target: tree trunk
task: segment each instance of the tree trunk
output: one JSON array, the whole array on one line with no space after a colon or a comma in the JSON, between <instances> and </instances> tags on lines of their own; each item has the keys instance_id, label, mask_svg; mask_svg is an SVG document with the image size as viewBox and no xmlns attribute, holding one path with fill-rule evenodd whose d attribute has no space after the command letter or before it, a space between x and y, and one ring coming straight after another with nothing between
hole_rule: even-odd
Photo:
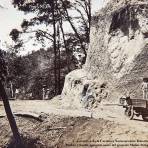
<instances>
[{"instance_id":1,"label":"tree trunk","mask_svg":"<svg viewBox=\"0 0 148 148\"><path fill-rule=\"evenodd\" d=\"M89 29L88 34L89 44L90 42L90 33L91 25L92 17L91 10L92 12L91 7L91 0L88 0L88 15Z\"/></svg>"},{"instance_id":2,"label":"tree trunk","mask_svg":"<svg viewBox=\"0 0 148 148\"><path fill-rule=\"evenodd\" d=\"M78 32L73 23L74 22L72 22L67 9L64 4L64 1L62 0L61 1L63 5L63 8L65 12L65 14L69 23L70 24L72 28L75 33L75 34L79 40L79 41L81 45L81 47L85 56L83 62L82 60L83 64L84 64L86 60L87 53L82 41L82 40Z\"/></svg>"},{"instance_id":3,"label":"tree trunk","mask_svg":"<svg viewBox=\"0 0 148 148\"><path fill-rule=\"evenodd\" d=\"M67 46L64 32L63 25L63 21L61 13L59 9L57 9L57 12L60 17L59 22L60 29L61 31L64 44L64 45L66 52L66 58L67 68L67 72L68 74L71 70L70 67L69 54L68 50L69 52L69 50ZM58 5L56 0L56 2L57 7Z\"/></svg>"},{"instance_id":4,"label":"tree trunk","mask_svg":"<svg viewBox=\"0 0 148 148\"><path fill-rule=\"evenodd\" d=\"M12 131L14 137L17 147L22 148L24 147L22 143L20 134L17 127L16 122L12 113L8 98L5 91L4 86L0 80L0 96L3 101L4 106L7 117Z\"/></svg>"},{"instance_id":5,"label":"tree trunk","mask_svg":"<svg viewBox=\"0 0 148 148\"><path fill-rule=\"evenodd\" d=\"M69 57L70 57L69 54L69 50L67 46L64 32L63 25L62 16L60 22L60 27L62 34L63 39L66 52L66 59L68 74L71 70L70 68L70 64Z\"/></svg>"},{"instance_id":6,"label":"tree trunk","mask_svg":"<svg viewBox=\"0 0 148 148\"><path fill-rule=\"evenodd\" d=\"M58 49L57 47L58 51L58 94L62 93L61 92L61 58L60 45L60 30L59 25L58 23L57 30L57 34L58 38L57 45Z\"/></svg>"},{"instance_id":7,"label":"tree trunk","mask_svg":"<svg viewBox=\"0 0 148 148\"><path fill-rule=\"evenodd\" d=\"M13 84L10 80L10 84L11 94L12 99L14 97Z\"/></svg>"},{"instance_id":8,"label":"tree trunk","mask_svg":"<svg viewBox=\"0 0 148 148\"><path fill-rule=\"evenodd\" d=\"M53 34L53 38L54 42L53 40L54 55L55 56L54 59L54 70L55 84L55 89L54 87L55 91L55 95L57 95L57 53L56 38L56 28L55 13L55 4L53 0L52 5L52 11L53 25L53 32L54 30Z\"/></svg>"}]
</instances>

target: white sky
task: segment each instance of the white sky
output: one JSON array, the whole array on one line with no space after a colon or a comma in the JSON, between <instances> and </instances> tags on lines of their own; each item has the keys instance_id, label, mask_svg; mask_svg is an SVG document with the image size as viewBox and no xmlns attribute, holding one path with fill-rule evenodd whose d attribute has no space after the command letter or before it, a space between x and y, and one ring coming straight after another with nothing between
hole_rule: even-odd
<instances>
[{"instance_id":1,"label":"white sky","mask_svg":"<svg viewBox=\"0 0 148 148\"><path fill-rule=\"evenodd\" d=\"M2 47L2 43L3 42L6 41L10 42L9 35L10 31L14 28L19 28L21 23L26 16L24 16L24 13L17 10L12 6L11 1L12 0L0 0L0 5L6 8L4 9L0 9L0 21L1 19L0 26L0 40L2 41L0 44L0 47ZM92 5L93 13L103 6L103 0L92 0Z\"/></svg>"}]
</instances>

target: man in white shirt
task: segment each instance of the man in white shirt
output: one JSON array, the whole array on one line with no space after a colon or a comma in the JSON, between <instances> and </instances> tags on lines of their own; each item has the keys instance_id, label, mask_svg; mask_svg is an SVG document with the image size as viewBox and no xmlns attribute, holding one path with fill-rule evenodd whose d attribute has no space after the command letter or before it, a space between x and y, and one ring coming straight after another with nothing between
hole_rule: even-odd
<instances>
[{"instance_id":1,"label":"man in white shirt","mask_svg":"<svg viewBox=\"0 0 148 148\"><path fill-rule=\"evenodd\" d=\"M148 100L148 82L146 78L143 78L142 88L143 94L143 99L144 99Z\"/></svg>"}]
</instances>

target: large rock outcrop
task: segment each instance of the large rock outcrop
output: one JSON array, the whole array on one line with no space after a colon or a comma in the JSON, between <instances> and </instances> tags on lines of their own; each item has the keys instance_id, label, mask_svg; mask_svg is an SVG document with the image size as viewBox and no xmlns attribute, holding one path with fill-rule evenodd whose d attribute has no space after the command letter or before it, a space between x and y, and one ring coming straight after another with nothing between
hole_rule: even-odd
<instances>
[{"instance_id":1,"label":"large rock outcrop","mask_svg":"<svg viewBox=\"0 0 148 148\"><path fill-rule=\"evenodd\" d=\"M98 84L97 89L101 89L102 84L106 84L105 88L107 93L106 99L112 101L117 101L120 96L121 95L129 92L132 97L137 98L142 98L141 84L143 77L148 77L148 0L110 0L105 7L100 10L93 18L91 30L90 40L90 44L87 59L82 71L88 77L85 77L85 81L88 80L95 81L96 84ZM81 76L78 79L76 78L74 72L73 72L67 76L69 80L68 82L66 81L64 89L62 94L66 94L68 97L73 96L73 100L78 99L79 94L83 91L85 84L81 80ZM65 86L72 83L71 79L76 80L75 79L80 80L82 89L76 90L78 91L69 90L70 87ZM75 85L75 88L80 85L80 83ZM71 75L71 78L68 77ZM81 72L77 71L79 73Z\"/></svg>"}]
</instances>

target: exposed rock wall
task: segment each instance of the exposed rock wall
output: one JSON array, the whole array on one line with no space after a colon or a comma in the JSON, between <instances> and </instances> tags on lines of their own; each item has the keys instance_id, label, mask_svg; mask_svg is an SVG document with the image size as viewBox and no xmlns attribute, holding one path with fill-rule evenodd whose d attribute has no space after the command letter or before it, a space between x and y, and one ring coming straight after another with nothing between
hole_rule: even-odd
<instances>
[{"instance_id":1,"label":"exposed rock wall","mask_svg":"<svg viewBox=\"0 0 148 148\"><path fill-rule=\"evenodd\" d=\"M96 80L100 82L100 86L98 86L98 90L101 86L101 82L102 83L106 83L107 85L108 96L105 98L113 101L118 100L119 96L126 93L130 93L132 97L137 98L142 98L141 84L143 77L148 77L148 0L110 0L105 7L100 10L93 18L91 30L90 41L90 45L86 62L84 66L83 70L89 78L89 79ZM67 88L67 94L70 92ZM70 93L71 95L73 91L71 89ZM63 92L66 90L64 88ZM72 76L75 77L75 75Z\"/></svg>"},{"instance_id":2,"label":"exposed rock wall","mask_svg":"<svg viewBox=\"0 0 148 148\"><path fill-rule=\"evenodd\" d=\"M102 80L107 81L110 83L122 93L128 91L132 93L136 97L140 97L141 93L140 87L138 90L136 89L140 84L142 82L142 78L148 76L148 68L147 70L148 62L148 5L148 1L122 1L122 0L118 3L111 3L113 2L108 3L106 7L101 10L94 18L92 23L93 23L91 30L91 41L87 59L85 66L85 70L90 72L93 77L97 77Z\"/></svg>"}]
</instances>

